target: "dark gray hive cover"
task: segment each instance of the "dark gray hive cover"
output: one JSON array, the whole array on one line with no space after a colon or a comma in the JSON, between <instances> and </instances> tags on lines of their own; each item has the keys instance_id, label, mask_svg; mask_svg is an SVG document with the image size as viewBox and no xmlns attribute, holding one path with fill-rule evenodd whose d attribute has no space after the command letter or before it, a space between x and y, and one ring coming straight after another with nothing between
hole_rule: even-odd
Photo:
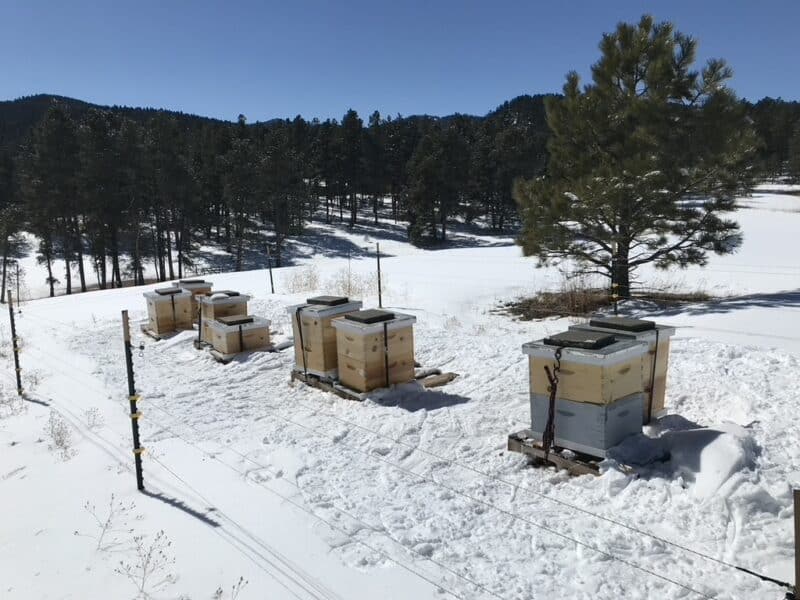
<instances>
[{"instance_id":1,"label":"dark gray hive cover","mask_svg":"<svg viewBox=\"0 0 800 600\"><path fill-rule=\"evenodd\" d=\"M335 306L342 305L348 303L349 299L347 297L324 295L306 299L306 303L314 305Z\"/></svg>"},{"instance_id":2,"label":"dark gray hive cover","mask_svg":"<svg viewBox=\"0 0 800 600\"><path fill-rule=\"evenodd\" d=\"M235 315L237 316L231 316L221 317L217 318L218 321L226 325L230 326L251 323L254 321L253 317L251 316Z\"/></svg>"},{"instance_id":3,"label":"dark gray hive cover","mask_svg":"<svg viewBox=\"0 0 800 600\"><path fill-rule=\"evenodd\" d=\"M593 331L570 330L548 337L543 340L545 344L550 345L568 348L575 348L595 350L603 348L617 341L613 334Z\"/></svg>"},{"instance_id":4,"label":"dark gray hive cover","mask_svg":"<svg viewBox=\"0 0 800 600\"><path fill-rule=\"evenodd\" d=\"M240 295L240 293L236 291L228 290L219 290L214 292L215 296L217 294L223 294L229 297L235 297Z\"/></svg>"},{"instance_id":5,"label":"dark gray hive cover","mask_svg":"<svg viewBox=\"0 0 800 600\"><path fill-rule=\"evenodd\" d=\"M394 313L373 309L368 310L364 310L351 313L346 315L344 319L366 324L372 324L391 320L395 318Z\"/></svg>"},{"instance_id":6,"label":"dark gray hive cover","mask_svg":"<svg viewBox=\"0 0 800 600\"><path fill-rule=\"evenodd\" d=\"M629 332L640 332L652 330L656 329L656 323L653 321L629 318L621 317L604 317L602 318L596 318L589 321L590 326L617 330Z\"/></svg>"},{"instance_id":7,"label":"dark gray hive cover","mask_svg":"<svg viewBox=\"0 0 800 600\"><path fill-rule=\"evenodd\" d=\"M179 280L180 285L181 284L202 284L209 283L204 280L200 279L186 279L184 280Z\"/></svg>"},{"instance_id":8,"label":"dark gray hive cover","mask_svg":"<svg viewBox=\"0 0 800 600\"><path fill-rule=\"evenodd\" d=\"M170 287L168 288L155 289L155 293L166 296L167 295L172 295L181 293L183 291L177 287Z\"/></svg>"}]
</instances>

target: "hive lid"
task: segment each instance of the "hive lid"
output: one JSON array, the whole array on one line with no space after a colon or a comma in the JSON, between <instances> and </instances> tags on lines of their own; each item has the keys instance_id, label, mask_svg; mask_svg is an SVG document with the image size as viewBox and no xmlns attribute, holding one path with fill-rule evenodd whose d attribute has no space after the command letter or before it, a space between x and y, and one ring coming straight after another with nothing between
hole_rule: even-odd
<instances>
[{"instance_id":1,"label":"hive lid","mask_svg":"<svg viewBox=\"0 0 800 600\"><path fill-rule=\"evenodd\" d=\"M348 303L349 299L348 297L340 296L323 295L306 299L306 303L314 305L335 306L342 305Z\"/></svg>"},{"instance_id":2,"label":"hive lid","mask_svg":"<svg viewBox=\"0 0 800 600\"><path fill-rule=\"evenodd\" d=\"M395 314L391 312L373 309L363 310L345 315L344 319L366 324L372 324L392 320L395 318Z\"/></svg>"},{"instance_id":3,"label":"hive lid","mask_svg":"<svg viewBox=\"0 0 800 600\"><path fill-rule=\"evenodd\" d=\"M602 317L589 320L589 325L594 327L631 332L640 332L653 330L657 327L654 321L630 318L622 317Z\"/></svg>"},{"instance_id":4,"label":"hive lid","mask_svg":"<svg viewBox=\"0 0 800 600\"><path fill-rule=\"evenodd\" d=\"M179 294L183 291L177 287L169 287L167 288L162 288L154 290L156 294L164 296L171 295Z\"/></svg>"},{"instance_id":5,"label":"hive lid","mask_svg":"<svg viewBox=\"0 0 800 600\"><path fill-rule=\"evenodd\" d=\"M208 284L211 282L206 282L205 280L199 279L182 279L184 280L179 280L179 284Z\"/></svg>"},{"instance_id":6,"label":"hive lid","mask_svg":"<svg viewBox=\"0 0 800 600\"><path fill-rule=\"evenodd\" d=\"M252 316L242 315L236 315L234 316L218 317L217 320L225 325L229 325L230 326L251 323L255 320Z\"/></svg>"},{"instance_id":7,"label":"hive lid","mask_svg":"<svg viewBox=\"0 0 800 600\"><path fill-rule=\"evenodd\" d=\"M228 290L218 290L214 292L215 296L217 294L223 294L229 297L235 297L240 295L240 293L236 291Z\"/></svg>"},{"instance_id":8,"label":"hive lid","mask_svg":"<svg viewBox=\"0 0 800 600\"><path fill-rule=\"evenodd\" d=\"M574 330L569 330L546 338L543 340L546 345L558 346L568 348L576 348L594 350L600 349L610 345L616 341L614 335L601 332Z\"/></svg>"}]
</instances>

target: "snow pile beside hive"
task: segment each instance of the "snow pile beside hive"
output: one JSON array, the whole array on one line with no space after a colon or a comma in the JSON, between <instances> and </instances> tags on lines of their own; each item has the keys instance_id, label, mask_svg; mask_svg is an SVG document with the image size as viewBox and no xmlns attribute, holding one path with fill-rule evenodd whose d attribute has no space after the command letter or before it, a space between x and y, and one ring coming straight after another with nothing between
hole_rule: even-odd
<instances>
[{"instance_id":1,"label":"snow pile beside hive","mask_svg":"<svg viewBox=\"0 0 800 600\"><path fill-rule=\"evenodd\" d=\"M689 488L692 494L699 499L707 499L719 493L726 497L735 486L728 484L739 480L736 476L754 470L758 448L751 433L745 428L732 423L703 427L687 421L681 417L671 415L658 421L653 428L657 432L655 437L640 435L629 438L613 450L613 458L622 463L632 465L641 476L673 479Z\"/></svg>"}]
</instances>

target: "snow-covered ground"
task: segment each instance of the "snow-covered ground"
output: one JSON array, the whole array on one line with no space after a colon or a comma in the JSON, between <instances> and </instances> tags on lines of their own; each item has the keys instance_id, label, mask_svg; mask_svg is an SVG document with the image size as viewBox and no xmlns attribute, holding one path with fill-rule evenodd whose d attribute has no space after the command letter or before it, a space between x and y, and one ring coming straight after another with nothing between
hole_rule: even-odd
<instances>
[{"instance_id":1,"label":"snow-covered ground","mask_svg":"<svg viewBox=\"0 0 800 600\"><path fill-rule=\"evenodd\" d=\"M568 320L517 322L491 312L499 301L560 283L558 271L535 269L509 238L464 234L458 247L435 251L415 249L390 232L362 225L352 232L322 225L297 244L298 267L275 270L276 295L271 295L265 270L212 276L215 286L253 294L251 312L271 318L279 341L291 335L286 307L313 293L331 290L348 268L365 279L374 269L374 258L346 259L348 253L380 240L386 286L383 304L416 315L417 358L423 365L457 371L461 377L438 391L424 391L411 384L356 404L289 382L290 353L252 354L223 366L193 347L191 331L159 343L140 335L136 324L144 317L142 287L26 302L17 318L26 386L40 403L15 404L7 321L3 322L0 427L0 598L135 598L140 587L155 598L232 598L240 576L247 581L238 598L695 598L783 598L783 589L733 568L734 564L787 581L793 580L792 486L800 485L800 392L796 384L800 343L800 268L790 247L800 223L800 197L768 190L747 199L738 216L746 241L738 255L712 258L708 269L644 275L647 280L734 297L655 316L680 327L671 354L667 403L671 414L618 449L618 459L642 463L628 476L609 460L601 477L577 477L527 466L523 457L505 451L507 434L529 425L526 364L520 344L566 327ZM135 492L120 324L121 309L129 309L134 323L135 369L141 400L145 482L152 496ZM161 530L169 540L156 571L140 586L135 537L146 551ZM50 418L72 432L67 455L53 447ZM317 290L297 290L311 263ZM115 510L104 535L95 518L106 523L113 494ZM371 291L364 304L377 305Z\"/></svg>"}]
</instances>

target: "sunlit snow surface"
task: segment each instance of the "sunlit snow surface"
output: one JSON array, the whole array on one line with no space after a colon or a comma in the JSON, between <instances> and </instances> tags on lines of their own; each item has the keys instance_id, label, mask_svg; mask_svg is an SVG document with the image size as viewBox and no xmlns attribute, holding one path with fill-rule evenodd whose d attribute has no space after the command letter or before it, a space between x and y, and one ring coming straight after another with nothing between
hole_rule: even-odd
<instances>
[{"instance_id":1,"label":"sunlit snow surface","mask_svg":"<svg viewBox=\"0 0 800 600\"><path fill-rule=\"evenodd\" d=\"M35 374L34 397L50 403L71 426L74 456L65 462L47 447L49 408L29 403L23 413L0 418L0 598L134 598L137 588L113 569L133 555L124 542L112 551L97 551L96 526L83 505L90 500L102 513L112 495L136 504L128 528L150 536L163 529L172 541L175 579L153 596L209 598L220 585L226 595L241 575L249 581L239 598L696 598L783 598L778 587L676 547L668 542L786 580L793 579L791 484L800 484L797 371L800 348L800 266L792 249L800 221L800 197L768 191L744 200L739 214L746 240L738 255L712 259L708 269L653 275L661 282L750 297L693 306L655 318L680 326L671 352L667 401L670 415L617 448L616 460L634 465L636 476L627 475L610 459L601 477L579 477L528 467L522 457L505 451L506 435L529 425L527 367L520 344L564 328L570 321L517 322L490 312L499 301L560 282L555 270L537 270L507 238L462 234L461 248L421 251L366 226L353 232L316 224L329 238L309 237L296 249L300 264L313 260L322 286L348 265L345 250L381 240L387 305L416 315L417 358L424 366L456 371L461 377L437 392L407 386L356 404L289 382L290 354L251 354L224 366L194 348L190 331L158 343L138 333L138 323L145 315L141 287L25 303L18 318L24 372ZM119 315L128 308L134 323L135 367L141 401L145 475L148 487L219 523L214 528L165 502L135 492ZM279 341L291 335L286 307L312 293L270 296L266 271L210 276L217 287L254 294L250 312L271 318ZM6 353L2 381L5 396L13 394L11 359ZM371 272L374 258L350 260L353 272ZM284 290L290 269L275 271L277 291ZM8 345L8 325L3 322L4 352ZM96 407L99 420L86 415Z\"/></svg>"}]
</instances>

